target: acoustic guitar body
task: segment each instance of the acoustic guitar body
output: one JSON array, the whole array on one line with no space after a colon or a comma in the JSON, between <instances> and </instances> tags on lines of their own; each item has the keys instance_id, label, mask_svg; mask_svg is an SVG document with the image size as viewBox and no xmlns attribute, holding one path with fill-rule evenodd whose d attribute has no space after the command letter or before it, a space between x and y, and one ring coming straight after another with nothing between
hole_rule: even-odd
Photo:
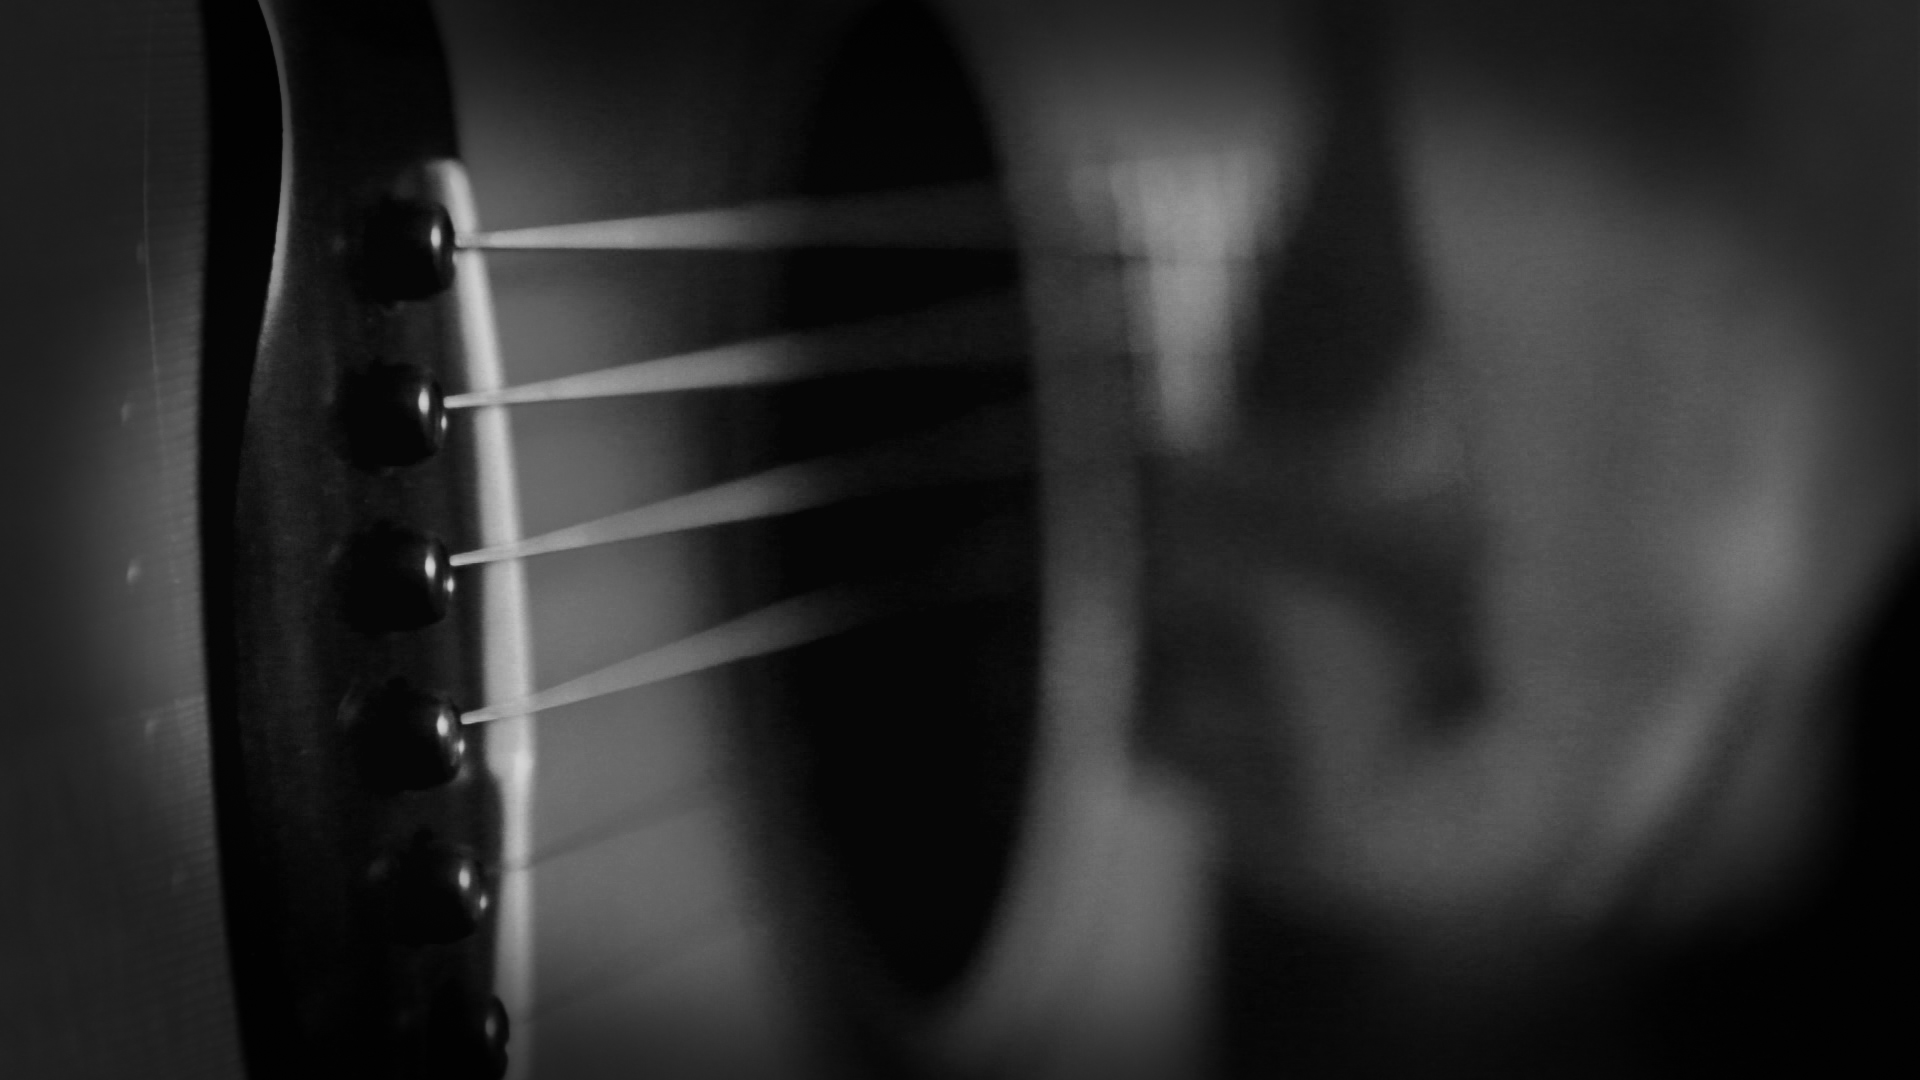
<instances>
[{"instance_id":1,"label":"acoustic guitar body","mask_svg":"<svg viewBox=\"0 0 1920 1080\"><path fill-rule=\"evenodd\" d=\"M160 1L46 6L9 38L45 168L8 172L9 234L44 258L10 282L6 498L20 513L5 556L6 679L0 1073L10 1076L847 1076L1158 1075L1176 1038L1190 952L1153 927L1182 903L1143 872L1179 840L1128 780L1124 745L1133 643L1131 480L1120 453L1130 415L1112 266L1046 255L1077 226L1059 160L1004 153L1025 138L1017 81L993 60L1001 12L858 4L562 5ZM483 229L945 185L986 190L1015 243L985 253L661 252L582 257L455 250ZM846 453L990 413L1001 425L993 480L562 556L455 568L452 556L805 458ZM529 408L448 408L449 397L776 334L824 331L987 296L985 367ZM849 635L549 712L462 725L460 717L808 591L847 585L907 602L903 613Z\"/></svg>"}]
</instances>

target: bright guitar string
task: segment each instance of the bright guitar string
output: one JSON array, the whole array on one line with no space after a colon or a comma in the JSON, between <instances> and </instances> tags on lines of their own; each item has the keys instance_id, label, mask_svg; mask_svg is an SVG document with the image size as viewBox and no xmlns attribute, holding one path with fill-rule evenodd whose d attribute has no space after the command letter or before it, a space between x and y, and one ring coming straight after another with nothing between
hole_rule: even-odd
<instances>
[{"instance_id":1,"label":"bright guitar string","mask_svg":"<svg viewBox=\"0 0 1920 1080\"><path fill-rule=\"evenodd\" d=\"M1052 257L1130 258L1187 263L1242 263L1252 251L1223 249L1217 237L1183 230L1145 235L1136 226L1102 238L1045 228L1033 233L1017 230L995 188L968 184L850 195L776 199L731 206L607 219L457 233L455 248L495 252L770 251L817 249L975 253L1040 253ZM1142 160L1130 171L1117 171L1112 181L1123 184L1140 179L1130 172L1181 170L1173 181L1190 188L1196 175L1210 180L1211 170L1194 171L1190 160L1174 158Z\"/></svg>"},{"instance_id":2,"label":"bright guitar string","mask_svg":"<svg viewBox=\"0 0 1920 1080\"><path fill-rule=\"evenodd\" d=\"M915 312L820 330L783 334L497 389L451 395L444 401L449 410L778 384L852 373L948 367L1014 366L1023 352L1015 298L1004 291L949 302Z\"/></svg>"},{"instance_id":3,"label":"bright guitar string","mask_svg":"<svg viewBox=\"0 0 1920 1080\"><path fill-rule=\"evenodd\" d=\"M462 723L472 725L532 714L710 669L743 659L775 653L850 630L889 613L875 599L844 586L827 588L760 608L748 614L520 699L490 705L462 714Z\"/></svg>"},{"instance_id":4,"label":"bright guitar string","mask_svg":"<svg viewBox=\"0 0 1920 1080\"><path fill-rule=\"evenodd\" d=\"M882 494L1017 476L1027 468L1019 437L1023 411L1013 406L984 409L931 432L862 451L787 465L511 543L454 554L450 560L455 567L479 565L778 516Z\"/></svg>"},{"instance_id":5,"label":"bright guitar string","mask_svg":"<svg viewBox=\"0 0 1920 1080\"><path fill-rule=\"evenodd\" d=\"M1013 231L993 188L982 185L960 185L828 198L821 197L765 201L729 207L566 224L474 232L456 237L458 247L494 251L605 251L764 250L816 247L990 251L1009 251L1015 247Z\"/></svg>"}]
</instances>

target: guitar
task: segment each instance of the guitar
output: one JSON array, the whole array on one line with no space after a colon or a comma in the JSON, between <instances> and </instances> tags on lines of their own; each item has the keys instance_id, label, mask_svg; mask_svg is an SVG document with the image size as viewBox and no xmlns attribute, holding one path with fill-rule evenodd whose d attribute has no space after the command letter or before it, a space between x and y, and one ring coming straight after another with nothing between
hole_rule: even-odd
<instances>
[{"instance_id":1,"label":"guitar","mask_svg":"<svg viewBox=\"0 0 1920 1080\"><path fill-rule=\"evenodd\" d=\"M121 304L151 317L156 390L129 400L123 437L164 475L112 505L167 522L163 547L127 554L122 583L155 623L79 660L103 671L162 655L168 713L146 703L101 713L100 729L139 771L177 777L167 791L117 790L94 863L153 796L187 822L168 849L169 899L117 917L178 919L148 978L89 979L90 999L57 998L15 1044L29 1073L94 1069L73 1046L102 1029L151 1035L140 1050L100 1041L102 1069L137 1056L199 1075L546 1074L661 1067L831 1075L1076 1068L1038 1017L1153 999L1114 981L1088 995L1137 896L1113 912L1110 835L1129 798L1121 737L1129 684L1124 457L1103 450L1124 427L1119 364L1076 326L1069 346L1041 342L1097 315L1110 276L1021 258L990 130L955 40L931 14L827 5L787 13L746 4L754 32L683 14L679 42L725 33L738 51L632 91L653 109L709 102L712 127L656 132L649 149L687 179L657 179L622 211L798 191L814 197L963 183L998 235L987 250L631 255L624 266L481 249L480 203L458 145L477 128L481 179L513 192L511 163L487 156L489 85L450 79L439 26L419 5L273 3L115 14L151 70L98 90L106 108L139 108L147 287ZM539 486L528 519L539 524L616 492L659 503L702 472L798 478L799 505L708 539L709 524L494 559L523 539L514 472L558 469L581 483ZM475 397L621 356L738 341L789 346L793 328L820 374L777 375L771 388L511 409ZM554 331L516 368L514 310L541 290L660 309L640 343L617 322L595 335ZM644 676L603 691L537 694L533 674L582 664L552 620L618 627ZM16 821L81 836L99 810L71 800L69 757L51 752ZM26 997L79 971L73 946L36 942L15 983ZM922 141L903 140L869 104L877 88L924 102ZM203 981L195 996L148 997L184 952ZM653 459L611 460L577 438L654 448ZM707 1000L654 1000L661 980L706 987ZM154 113L153 69L177 82L172 113ZM489 275L504 274L505 334L495 329ZM16 919L37 940L56 911ZM701 576L680 598L655 595L692 572ZM39 874L46 844L21 844ZM564 719L580 734L536 737Z\"/></svg>"},{"instance_id":2,"label":"guitar","mask_svg":"<svg viewBox=\"0 0 1920 1080\"><path fill-rule=\"evenodd\" d=\"M1913 533L1911 13L1892 5L1596 6L1218 4L720 5L641 11L299 3L63 7L9 41L64 104L24 114L54 164L23 175L21 246L47 257L8 289L16 328L5 496L31 526L10 536L7 829L5 1072L11 1075L286 1075L441 1070L451 1075L1193 1075L1211 992L1230 1074L1548 1073L1572 1062L1622 1075L1839 1046L1862 1022L1790 995L1809 1039L1733 992L1744 962L1850 980L1860 969L1794 920L1831 879L1867 928L1898 918L1871 866L1872 814L1834 826L1845 665ZM1218 812L1221 858L1203 873L1204 831L1155 760L1177 760ZM1649 1038L1636 1004L1691 994L1690 1020ZM1732 933L1738 949L1697 984L1671 963Z\"/></svg>"}]
</instances>

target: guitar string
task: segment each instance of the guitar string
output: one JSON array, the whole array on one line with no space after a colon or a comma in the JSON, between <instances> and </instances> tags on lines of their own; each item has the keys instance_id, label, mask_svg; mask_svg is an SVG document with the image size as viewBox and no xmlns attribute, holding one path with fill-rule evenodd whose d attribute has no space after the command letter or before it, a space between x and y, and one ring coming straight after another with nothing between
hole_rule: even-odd
<instances>
[{"instance_id":1,"label":"guitar string","mask_svg":"<svg viewBox=\"0 0 1920 1080\"><path fill-rule=\"evenodd\" d=\"M846 631L879 617L882 613L872 596L864 596L844 586L835 586L770 604L708 629L682 637L619 662L515 700L491 704L462 714L462 723L472 725L525 716L699 672L744 659L779 652Z\"/></svg>"},{"instance_id":2,"label":"guitar string","mask_svg":"<svg viewBox=\"0 0 1920 1080\"><path fill-rule=\"evenodd\" d=\"M958 256L1019 253L1071 259L1131 259L1179 266L1238 265L1258 257L1257 236L1226 232L1210 217L1185 214L1167 221L1124 221L1091 231L1071 231L1045 226L1023 233L996 203L975 188L935 188L849 197L772 200L724 207L460 233L452 237L455 249L502 253L772 252L809 249L903 253L946 253ZM1167 181L1163 176L1135 177L1121 171L1111 179L1117 185ZM1184 175L1171 178L1177 183L1191 182Z\"/></svg>"},{"instance_id":3,"label":"guitar string","mask_svg":"<svg viewBox=\"0 0 1920 1080\"><path fill-rule=\"evenodd\" d=\"M1019 475L1028 464L1020 452L1021 410L1005 405L980 411L928 432L861 451L789 464L510 543L454 554L450 561L456 569L728 524L764 519L888 493L984 481Z\"/></svg>"},{"instance_id":4,"label":"guitar string","mask_svg":"<svg viewBox=\"0 0 1920 1080\"><path fill-rule=\"evenodd\" d=\"M734 206L596 221L477 232L456 236L457 247L493 251L572 251L776 250L803 247L1007 251L1015 247L1013 230L995 190L985 185L956 185L838 197L815 197L762 201Z\"/></svg>"},{"instance_id":5,"label":"guitar string","mask_svg":"<svg viewBox=\"0 0 1920 1080\"><path fill-rule=\"evenodd\" d=\"M1004 290L943 303L915 312L820 330L775 335L671 356L599 368L587 372L492 390L448 395L446 408L459 409L782 384L838 375L944 367L1006 367L1019 362L1021 349L1015 297Z\"/></svg>"}]
</instances>

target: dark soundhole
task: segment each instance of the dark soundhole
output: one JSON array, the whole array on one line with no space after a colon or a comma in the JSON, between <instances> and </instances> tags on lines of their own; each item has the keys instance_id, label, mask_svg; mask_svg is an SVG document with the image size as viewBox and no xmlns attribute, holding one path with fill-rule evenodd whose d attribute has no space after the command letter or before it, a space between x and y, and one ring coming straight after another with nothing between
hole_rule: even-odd
<instances>
[{"instance_id":1,"label":"dark soundhole","mask_svg":"<svg viewBox=\"0 0 1920 1080\"><path fill-rule=\"evenodd\" d=\"M1037 634L1035 491L1030 475L867 500L787 520L769 531L763 550L775 594L790 595L837 582L922 582L966 577L992 583L988 593L934 605L796 652L772 665L768 732L782 784L793 797L813 879L863 956L909 993L935 996L963 974L989 926L1005 881L1023 799L1034 716ZM915 6L884 6L854 29L820 91L804 158L801 192L822 197L996 179L997 166L980 104L942 27ZM1008 438L1031 456L1030 378L1023 363L990 369L882 373L803 384L770 396L762 452L769 461L793 460L865 446L941 425L994 404L1011 404L1017 421ZM780 289L785 324L801 329L882 317L1018 284L1011 253L807 251L794 254L783 268Z\"/></svg>"}]
</instances>

